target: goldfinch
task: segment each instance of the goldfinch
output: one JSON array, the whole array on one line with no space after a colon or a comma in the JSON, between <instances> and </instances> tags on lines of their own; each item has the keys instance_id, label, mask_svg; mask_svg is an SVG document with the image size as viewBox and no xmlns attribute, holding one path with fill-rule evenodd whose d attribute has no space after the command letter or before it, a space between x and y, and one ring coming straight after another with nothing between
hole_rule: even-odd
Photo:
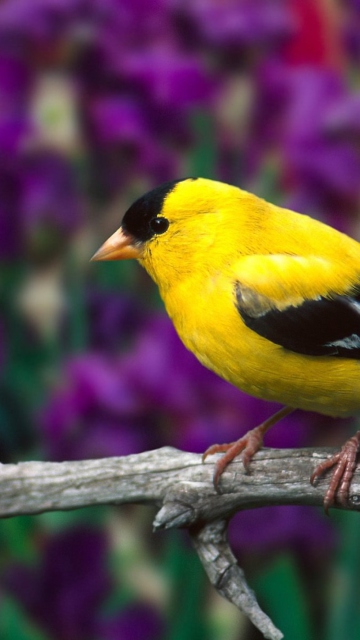
<instances>
[{"instance_id":1,"label":"goldfinch","mask_svg":"<svg viewBox=\"0 0 360 640\"><path fill-rule=\"evenodd\" d=\"M204 365L237 387L254 396L286 405L279 412L234 443L210 447L204 456L220 451L226 452L215 466L214 483L216 487L226 465L242 450L246 469L255 452L261 447L264 433L277 421L296 408L338 417L348 416L360 411L360 244L353 239L310 217L274 205L237 187L202 178L186 178L165 183L139 198L125 213L120 228L100 247L93 260L114 260L135 258L142 264L158 286L167 311L182 341ZM311 478L312 483L328 468L335 468L324 501L326 512L337 498L343 505L347 502L350 484L360 444L360 430L335 456L318 466Z\"/></svg>"}]
</instances>

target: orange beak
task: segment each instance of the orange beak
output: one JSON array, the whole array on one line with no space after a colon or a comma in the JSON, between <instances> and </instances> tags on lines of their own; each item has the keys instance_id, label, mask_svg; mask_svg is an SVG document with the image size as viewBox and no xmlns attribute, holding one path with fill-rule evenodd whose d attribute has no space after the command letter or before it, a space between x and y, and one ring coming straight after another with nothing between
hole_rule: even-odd
<instances>
[{"instance_id":1,"label":"orange beak","mask_svg":"<svg viewBox=\"0 0 360 640\"><path fill-rule=\"evenodd\" d=\"M121 260L141 257L142 251L140 246L136 246L134 238L130 235L126 234L121 227L108 238L93 256L91 259L92 261L109 260Z\"/></svg>"}]
</instances>

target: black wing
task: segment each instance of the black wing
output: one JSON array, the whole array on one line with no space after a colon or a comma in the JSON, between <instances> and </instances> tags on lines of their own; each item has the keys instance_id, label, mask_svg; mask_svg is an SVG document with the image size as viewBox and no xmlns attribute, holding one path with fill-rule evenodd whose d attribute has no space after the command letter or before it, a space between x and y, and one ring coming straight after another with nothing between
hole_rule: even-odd
<instances>
[{"instance_id":1,"label":"black wing","mask_svg":"<svg viewBox=\"0 0 360 640\"><path fill-rule=\"evenodd\" d=\"M245 325L263 337L289 350L302 354L315 356L326 355L356 359L360 359L360 292L350 296L335 295L330 298L320 297L315 300L306 300L298 306L289 306L281 310L276 309L268 298L236 282L235 286L236 306Z\"/></svg>"}]
</instances>

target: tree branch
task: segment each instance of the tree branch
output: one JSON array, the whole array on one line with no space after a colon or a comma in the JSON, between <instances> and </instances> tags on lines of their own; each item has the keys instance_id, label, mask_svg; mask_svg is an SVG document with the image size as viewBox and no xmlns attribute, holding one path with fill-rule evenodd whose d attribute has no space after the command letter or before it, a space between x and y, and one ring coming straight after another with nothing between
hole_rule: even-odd
<instances>
[{"instance_id":1,"label":"tree branch","mask_svg":"<svg viewBox=\"0 0 360 640\"><path fill-rule=\"evenodd\" d=\"M269 640L280 640L284 636L273 624L269 617L259 607L255 594L248 585L244 574L230 548L227 537L227 527L228 523L225 519L205 525L197 531L191 530L191 537L195 548L211 582L220 595L237 606Z\"/></svg>"},{"instance_id":2,"label":"tree branch","mask_svg":"<svg viewBox=\"0 0 360 640\"><path fill-rule=\"evenodd\" d=\"M259 607L227 542L227 521L237 511L261 506L294 504L322 506L327 479L322 479L315 488L310 485L309 478L315 467L334 451L309 449L289 450L262 449L252 460L250 474L246 474L240 458L233 461L222 475L220 484L221 494L215 492L212 482L214 455L202 463L200 455L187 453L168 447L157 450L125 457L57 463L41 462L28 462L0 465L0 517L9 517L24 514L36 514L47 511L73 509L92 505L137 503L154 505L160 508L154 520L154 528L187 527L199 556L210 579L218 592L242 610L262 632L265 638L279 640L283 636ZM360 471L357 470L352 481L348 509L360 511Z\"/></svg>"},{"instance_id":3,"label":"tree branch","mask_svg":"<svg viewBox=\"0 0 360 640\"><path fill-rule=\"evenodd\" d=\"M332 449L313 450L309 449L287 450L263 449L256 454L251 464L250 474L246 474L240 458L231 463L222 476L220 484L221 495L215 492L212 483L213 463L219 456L209 457L203 465L200 455L180 451L169 446L157 450L123 457L55 463L34 461L0 465L0 517L5 517L59 510L66 510L99 504L114 504L137 503L163 506L155 520L155 528L166 528L188 526L200 521L209 521L230 516L238 510L271 505L292 504L322 506L325 488L328 482L325 476L314 488L309 484L309 478L316 465L334 453ZM360 470L357 470L352 481L348 509L360 510Z\"/></svg>"}]
</instances>

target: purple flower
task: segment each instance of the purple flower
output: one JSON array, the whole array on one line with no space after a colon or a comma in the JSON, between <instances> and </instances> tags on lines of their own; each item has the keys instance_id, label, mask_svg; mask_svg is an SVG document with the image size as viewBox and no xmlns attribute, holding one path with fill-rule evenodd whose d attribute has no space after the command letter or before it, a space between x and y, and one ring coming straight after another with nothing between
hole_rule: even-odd
<instances>
[{"instance_id":1,"label":"purple flower","mask_svg":"<svg viewBox=\"0 0 360 640\"><path fill-rule=\"evenodd\" d=\"M129 175L136 173L152 176L154 182L170 178L179 160L179 151L185 149L191 140L189 113L192 108L201 105L209 105L214 94L215 83L202 61L171 48L148 47L144 45L141 49L122 52L118 49L112 71L113 81L123 87L122 91L109 91L107 87L99 88L93 85L91 73L87 78L88 86L86 90L89 94L85 117L88 124L88 133L94 144L94 151L99 148L114 176L112 183L126 182Z\"/></svg>"},{"instance_id":2,"label":"purple flower","mask_svg":"<svg viewBox=\"0 0 360 640\"><path fill-rule=\"evenodd\" d=\"M337 139L353 139L358 140L360 136L360 92L350 93L344 93L346 94L333 104L331 103L324 116L324 129L329 135L333 136Z\"/></svg>"},{"instance_id":3,"label":"purple flower","mask_svg":"<svg viewBox=\"0 0 360 640\"><path fill-rule=\"evenodd\" d=\"M48 153L41 153L25 158L23 163L22 184L22 195L21 212L25 225L27 234L41 227L51 228L60 234L66 234L73 230L78 228L83 218L83 210L82 195L73 170L70 163L56 154Z\"/></svg>"},{"instance_id":4,"label":"purple flower","mask_svg":"<svg viewBox=\"0 0 360 640\"><path fill-rule=\"evenodd\" d=\"M30 4L25 0L12 0L4 3L0 6L0 41L3 47L11 49L16 44L17 50L38 60L45 61L53 60L51 53L59 52L59 43L65 40L70 44L83 39L88 28L90 35L95 36L97 26L101 26L102 22L114 17L115 4L114 0L65 0L35 0Z\"/></svg>"},{"instance_id":5,"label":"purple flower","mask_svg":"<svg viewBox=\"0 0 360 640\"><path fill-rule=\"evenodd\" d=\"M120 184L125 184L135 173L152 176L154 183L162 181L172 176L177 160L178 150L163 147L159 145L156 136L169 120L167 116L157 127L154 121L160 118L159 113L149 103L146 110L139 99L117 96L105 96L94 99L88 113L89 137L93 140L95 155L100 151L101 160L99 170L102 175L102 181L112 189L118 188ZM184 126L178 123L184 135Z\"/></svg>"},{"instance_id":6,"label":"purple flower","mask_svg":"<svg viewBox=\"0 0 360 640\"><path fill-rule=\"evenodd\" d=\"M358 0L346 0L342 8L344 20L343 25L343 40L348 53L350 54L352 62L356 65L358 65L360 58L360 6Z\"/></svg>"},{"instance_id":7,"label":"purple flower","mask_svg":"<svg viewBox=\"0 0 360 640\"><path fill-rule=\"evenodd\" d=\"M41 420L42 435L46 451L46 456L54 460L70 460L86 458L104 457L114 455L125 455L145 449L148 443L147 430L142 420L142 414L138 410L137 393L129 384L118 361L95 354L87 354L69 359L62 372L62 380L58 389L54 393L42 413Z\"/></svg>"},{"instance_id":8,"label":"purple flower","mask_svg":"<svg viewBox=\"0 0 360 640\"><path fill-rule=\"evenodd\" d=\"M7 259L30 254L34 257L43 255L50 251L52 255L62 247L62 241L78 228L83 220L83 196L76 182L75 175L68 161L52 153L41 153L0 163L0 259Z\"/></svg>"},{"instance_id":9,"label":"purple flower","mask_svg":"<svg viewBox=\"0 0 360 640\"><path fill-rule=\"evenodd\" d=\"M161 136L165 146L174 149L178 155L179 148L184 150L192 139L190 127L189 115L195 107L205 107L210 109L215 95L216 83L202 61L176 50L158 49L151 49L127 56L124 63L124 73L137 95L137 99L142 105L147 127L147 134L144 138L152 142L152 146L156 150L158 136Z\"/></svg>"},{"instance_id":10,"label":"purple flower","mask_svg":"<svg viewBox=\"0 0 360 640\"><path fill-rule=\"evenodd\" d=\"M235 0L223 4L212 0L204 3L200 0L193 2L178 2L176 6L179 18L185 22L184 39L191 45L191 41L200 43L221 54L228 54L226 60L230 63L254 49L258 52L262 50L271 49L280 45L294 32L295 25L285 0L279 0L269 3L264 0ZM186 31L191 35L191 39L186 37Z\"/></svg>"},{"instance_id":11,"label":"purple flower","mask_svg":"<svg viewBox=\"0 0 360 640\"><path fill-rule=\"evenodd\" d=\"M123 61L119 60L119 71L132 85L136 89L144 93L147 97L148 101L158 108L167 109L176 109L208 103L213 93L214 83L200 59L185 54L172 48L152 48L148 50L142 50L127 55Z\"/></svg>"},{"instance_id":12,"label":"purple flower","mask_svg":"<svg viewBox=\"0 0 360 640\"><path fill-rule=\"evenodd\" d=\"M131 638L133 640L158 640L162 635L164 626L156 612L150 606L143 604L132 604L124 611L110 619L103 622L99 625L98 637L104 640L127 640Z\"/></svg>"},{"instance_id":13,"label":"purple flower","mask_svg":"<svg viewBox=\"0 0 360 640\"><path fill-rule=\"evenodd\" d=\"M92 349L101 350L105 350L114 353L127 344L135 337L146 320L146 311L142 306L138 299L129 296L124 293L120 294L97 288L91 288L86 293L86 312L88 319L89 345Z\"/></svg>"},{"instance_id":14,"label":"purple flower","mask_svg":"<svg viewBox=\"0 0 360 640\"><path fill-rule=\"evenodd\" d=\"M359 125L356 116L357 94L351 94L345 85L343 78L338 72L324 68L303 66L292 68L282 65L270 63L262 67L257 77L258 92L254 120L254 128L248 147L250 172L257 174L266 154L275 153L280 162L281 178L290 191L285 205L321 217L331 216L330 221L340 228L346 228L346 223L340 219L336 222L336 218L341 212L354 210L359 197L360 152L357 144Z\"/></svg>"},{"instance_id":15,"label":"purple flower","mask_svg":"<svg viewBox=\"0 0 360 640\"><path fill-rule=\"evenodd\" d=\"M93 156L95 166L100 166L95 179L109 188L110 193L136 175L150 175L154 182L169 178L179 163L179 152L191 142L190 109L200 105L208 106L217 83L207 62L200 56L192 56L179 48L172 20L172 10L164 0L153 0L149 3L137 2L128 4L110 0L104 2L84 0L63 3L46 0L35 0L32 12L19 0L16 9L0 12L0 38L20 40L20 56L35 58L41 69L53 60L59 66L73 62L72 71L79 89L80 114L87 137L88 148Z\"/></svg>"},{"instance_id":16,"label":"purple flower","mask_svg":"<svg viewBox=\"0 0 360 640\"><path fill-rule=\"evenodd\" d=\"M111 143L140 146L146 132L146 123L144 118L144 114L139 103L133 99L119 95L107 95L93 100L90 109L90 117L93 130L95 137L100 143L105 145Z\"/></svg>"},{"instance_id":17,"label":"purple flower","mask_svg":"<svg viewBox=\"0 0 360 640\"><path fill-rule=\"evenodd\" d=\"M35 567L18 564L10 566L6 571L3 578L3 587L15 597L35 623L55 640L91 640L97 638L104 640L127 640L131 637L135 640L154 640L159 637L163 627L159 615L147 604L131 604L127 608L109 616L104 615L103 606L111 595L112 581L108 567L108 540L105 532L82 525L54 534L43 541L40 557Z\"/></svg>"},{"instance_id":18,"label":"purple flower","mask_svg":"<svg viewBox=\"0 0 360 640\"><path fill-rule=\"evenodd\" d=\"M310 181L322 190L326 190L344 195L355 195L359 193L360 154L350 139L339 139L334 136L334 129L330 126L332 115L347 96L347 91L340 76L332 72L302 69L293 72L290 82L291 96L284 119L284 153L286 162L290 164L290 169L299 183L306 184Z\"/></svg>"},{"instance_id":19,"label":"purple flower","mask_svg":"<svg viewBox=\"0 0 360 640\"><path fill-rule=\"evenodd\" d=\"M29 67L27 62L18 57L9 55L4 52L0 57L0 162L7 158L9 154L14 154L20 150L31 129L29 117L26 109L29 93L31 86L31 76Z\"/></svg>"},{"instance_id":20,"label":"purple flower","mask_svg":"<svg viewBox=\"0 0 360 640\"><path fill-rule=\"evenodd\" d=\"M107 539L103 532L83 526L58 533L45 541L39 563L34 568L21 565L16 565L9 568L4 579L4 585L21 603L33 620L56 640L88 640L94 637L99 623L101 605L110 592L111 584L110 576L106 567Z\"/></svg>"},{"instance_id":21,"label":"purple flower","mask_svg":"<svg viewBox=\"0 0 360 640\"><path fill-rule=\"evenodd\" d=\"M247 396L203 367L181 343L169 319L161 314L149 320L146 325L141 327L131 349L120 355L110 356L89 353L69 360L64 367L59 388L52 393L42 414L42 432L47 455L56 460L127 454L167 444L200 452L215 442L228 442L236 439L270 415L277 407ZM305 419L300 412L272 430L266 440L269 446L294 446L305 442Z\"/></svg>"},{"instance_id":22,"label":"purple flower","mask_svg":"<svg viewBox=\"0 0 360 640\"><path fill-rule=\"evenodd\" d=\"M238 555L253 553L257 554L272 551L284 551L288 549L295 549L303 555L317 555L319 551L319 540L321 540L322 552L328 552L333 549L335 542L334 530L328 521L312 508L296 506L273 506L239 512L231 521L229 531L230 544Z\"/></svg>"}]
</instances>

